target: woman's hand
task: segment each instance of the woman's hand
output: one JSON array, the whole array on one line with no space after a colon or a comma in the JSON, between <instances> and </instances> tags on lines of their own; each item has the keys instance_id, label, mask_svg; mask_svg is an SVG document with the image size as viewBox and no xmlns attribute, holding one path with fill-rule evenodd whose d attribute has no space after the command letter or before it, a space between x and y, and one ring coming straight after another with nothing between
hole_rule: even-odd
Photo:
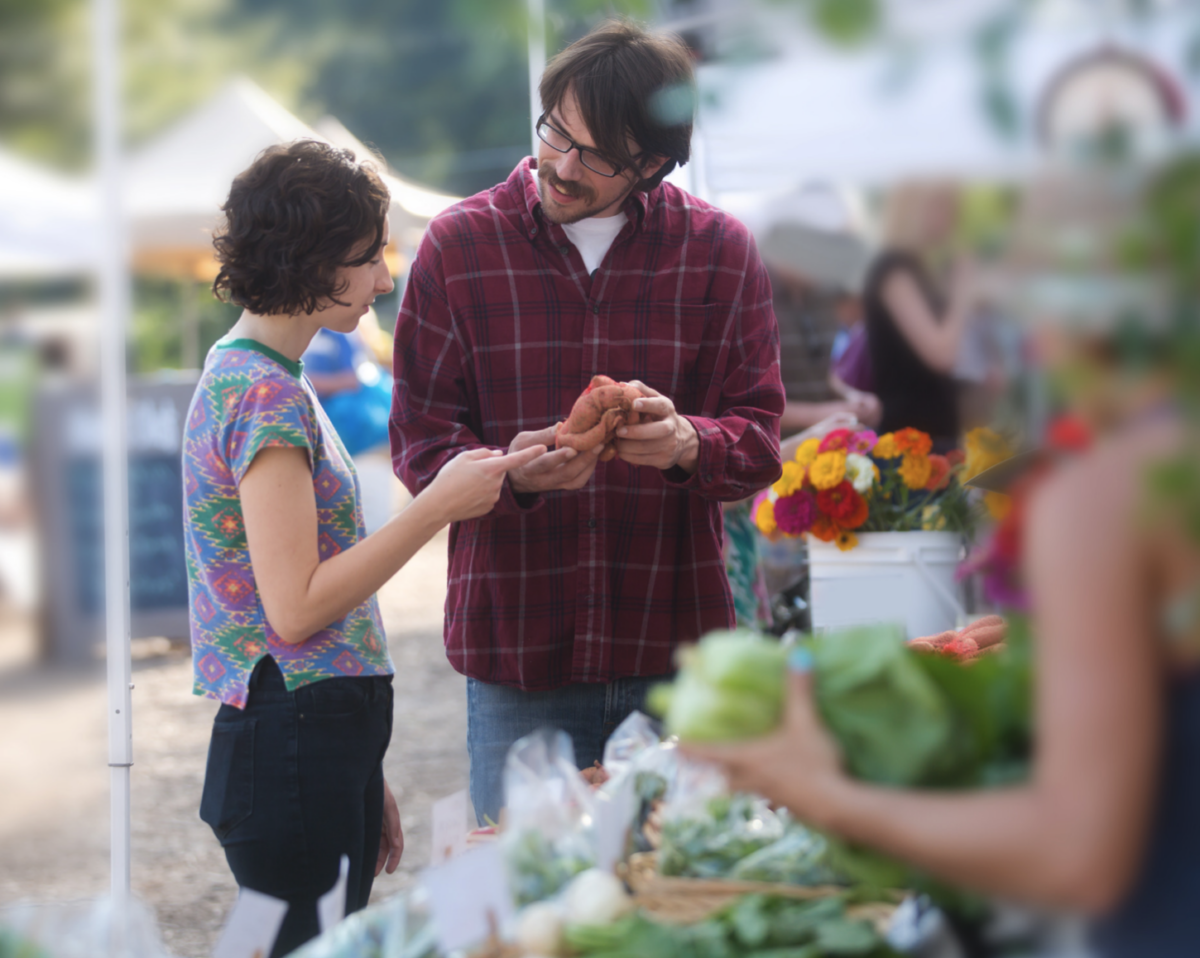
<instances>
[{"instance_id":1,"label":"woman's hand","mask_svg":"<svg viewBox=\"0 0 1200 958\"><path fill-rule=\"evenodd\" d=\"M378 876L386 867L387 874L393 874L399 865L404 849L404 839L398 806L385 778L383 781L384 797L382 832L374 875Z\"/></svg>"},{"instance_id":2,"label":"woman's hand","mask_svg":"<svg viewBox=\"0 0 1200 958\"><path fill-rule=\"evenodd\" d=\"M793 669L789 677L789 692L783 724L778 731L762 739L721 745L679 744L682 751L690 757L717 765L726 776L731 790L755 793L789 809L793 814L807 822L819 826L826 822L838 790L847 780L842 770L838 747L820 720L813 697L811 672L804 668L806 652L802 650L792 656L801 658L801 669Z\"/></svg>"},{"instance_id":3,"label":"woman's hand","mask_svg":"<svg viewBox=\"0 0 1200 958\"><path fill-rule=\"evenodd\" d=\"M433 482L421 495L437 508L447 522L461 521L482 516L491 511L500 496L505 478L509 470L519 469L547 452L547 446L538 444L526 447L516 452L506 454L501 450L478 448L464 451L444 465Z\"/></svg>"}]
</instances>

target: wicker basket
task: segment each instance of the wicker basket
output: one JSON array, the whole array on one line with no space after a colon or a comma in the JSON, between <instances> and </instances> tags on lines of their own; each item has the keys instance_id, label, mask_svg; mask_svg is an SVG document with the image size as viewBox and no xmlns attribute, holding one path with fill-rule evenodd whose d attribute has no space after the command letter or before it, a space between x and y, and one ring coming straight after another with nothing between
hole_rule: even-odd
<instances>
[{"instance_id":1,"label":"wicker basket","mask_svg":"<svg viewBox=\"0 0 1200 958\"><path fill-rule=\"evenodd\" d=\"M669 923L686 924L701 921L745 894L761 894L805 900L827 898L846 893L842 886L803 886L750 881L733 881L672 877L666 877L658 874L656 852L634 854L627 863L624 877L633 891L636 904L655 919ZM896 907L895 903L880 902L849 906L846 913L851 917L870 921L883 933Z\"/></svg>"}]
</instances>

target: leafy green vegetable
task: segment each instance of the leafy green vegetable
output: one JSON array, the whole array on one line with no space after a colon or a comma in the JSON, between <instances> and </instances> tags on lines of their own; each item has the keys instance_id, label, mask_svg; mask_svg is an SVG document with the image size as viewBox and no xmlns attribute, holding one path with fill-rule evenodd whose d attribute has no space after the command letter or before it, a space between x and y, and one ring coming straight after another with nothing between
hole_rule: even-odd
<instances>
[{"instance_id":1,"label":"leafy green vegetable","mask_svg":"<svg viewBox=\"0 0 1200 958\"><path fill-rule=\"evenodd\" d=\"M728 872L728 877L735 880L804 885L840 884L841 879L828 864L827 843L823 836L809 831L797 823L790 823L782 838L752 853L735 864Z\"/></svg>"},{"instance_id":2,"label":"leafy green vegetable","mask_svg":"<svg viewBox=\"0 0 1200 958\"><path fill-rule=\"evenodd\" d=\"M675 817L664 820L658 866L661 873L670 876L709 878L725 877L738 862L783 838L783 827L777 816L764 808L766 804L745 794L713 798L706 805L706 813L695 817Z\"/></svg>"},{"instance_id":3,"label":"leafy green vegetable","mask_svg":"<svg viewBox=\"0 0 1200 958\"><path fill-rule=\"evenodd\" d=\"M519 906L545 900L560 890L575 875L593 866L594 862L567 848L557 847L535 828L519 832L511 833L505 840L504 853L514 897Z\"/></svg>"}]
</instances>

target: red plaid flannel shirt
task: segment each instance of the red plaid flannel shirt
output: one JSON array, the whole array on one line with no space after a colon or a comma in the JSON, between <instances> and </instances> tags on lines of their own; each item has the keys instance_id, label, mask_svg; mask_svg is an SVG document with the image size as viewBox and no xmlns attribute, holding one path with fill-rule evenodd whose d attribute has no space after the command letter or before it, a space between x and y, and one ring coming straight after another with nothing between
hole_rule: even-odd
<instances>
[{"instance_id":1,"label":"red plaid flannel shirt","mask_svg":"<svg viewBox=\"0 0 1200 958\"><path fill-rule=\"evenodd\" d=\"M673 647L735 622L724 562L721 502L745 499L780 476L779 419L784 406L771 288L751 236L738 221L669 184L630 197L624 206L629 220L592 276L560 226L543 219L536 187L536 160L525 159L503 184L456 204L431 222L412 267L396 326L391 444L395 471L414 495L427 486L447 460L468 447L507 447L518 432L542 429L563 419L595 373L644 382L670 398L699 433L699 464L694 474L631 466L617 459L601 464L582 490L519 496L507 485L492 514L451 526L444 641L451 666L468 677L529 690L671 672Z\"/></svg>"}]
</instances>

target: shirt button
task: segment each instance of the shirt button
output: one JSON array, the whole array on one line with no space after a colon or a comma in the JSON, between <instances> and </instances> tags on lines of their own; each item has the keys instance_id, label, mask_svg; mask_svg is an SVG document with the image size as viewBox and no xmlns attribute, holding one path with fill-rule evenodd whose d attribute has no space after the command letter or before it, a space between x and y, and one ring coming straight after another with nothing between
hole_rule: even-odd
<instances>
[{"instance_id":1,"label":"shirt button","mask_svg":"<svg viewBox=\"0 0 1200 958\"><path fill-rule=\"evenodd\" d=\"M599 303L592 303L592 310L594 314L598 315L600 311L600 307Z\"/></svg>"},{"instance_id":2,"label":"shirt button","mask_svg":"<svg viewBox=\"0 0 1200 958\"><path fill-rule=\"evenodd\" d=\"M707 473L702 476L703 481L706 483L712 483L713 478L712 474L707 474Z\"/></svg>"},{"instance_id":3,"label":"shirt button","mask_svg":"<svg viewBox=\"0 0 1200 958\"><path fill-rule=\"evenodd\" d=\"M559 252L564 256L569 255L570 249L570 245L561 245L559 248Z\"/></svg>"},{"instance_id":4,"label":"shirt button","mask_svg":"<svg viewBox=\"0 0 1200 958\"><path fill-rule=\"evenodd\" d=\"M530 228L530 234L531 238L536 236L538 232L538 228L535 226Z\"/></svg>"},{"instance_id":5,"label":"shirt button","mask_svg":"<svg viewBox=\"0 0 1200 958\"><path fill-rule=\"evenodd\" d=\"M593 518L589 518L587 525L589 529L595 529L597 526L597 521Z\"/></svg>"}]
</instances>

